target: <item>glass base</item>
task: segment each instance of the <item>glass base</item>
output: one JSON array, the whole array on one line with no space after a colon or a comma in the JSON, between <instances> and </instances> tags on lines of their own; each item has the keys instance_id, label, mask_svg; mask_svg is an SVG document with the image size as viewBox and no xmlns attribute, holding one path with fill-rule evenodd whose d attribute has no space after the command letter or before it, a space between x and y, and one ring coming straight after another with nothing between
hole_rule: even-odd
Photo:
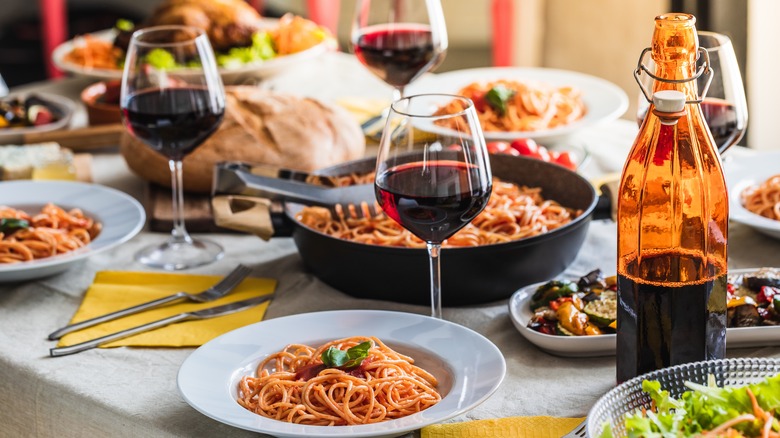
<instances>
[{"instance_id":1,"label":"glass base","mask_svg":"<svg viewBox=\"0 0 780 438\"><path fill-rule=\"evenodd\" d=\"M168 270L181 270L209 264L222 258L224 254L223 248L219 245L213 242L206 240L189 240L181 241L170 240L161 245L155 245L144 248L135 255L135 260L147 266L157 268Z\"/></svg>"}]
</instances>

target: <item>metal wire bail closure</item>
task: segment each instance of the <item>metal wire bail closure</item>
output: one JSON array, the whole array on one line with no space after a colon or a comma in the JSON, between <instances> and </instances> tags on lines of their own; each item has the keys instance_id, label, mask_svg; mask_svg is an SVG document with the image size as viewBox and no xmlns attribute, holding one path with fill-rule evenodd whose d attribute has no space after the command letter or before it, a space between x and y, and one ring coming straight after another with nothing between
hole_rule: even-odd
<instances>
[{"instance_id":1,"label":"metal wire bail closure","mask_svg":"<svg viewBox=\"0 0 780 438\"><path fill-rule=\"evenodd\" d=\"M682 79L667 79L659 77L650 71L642 62L646 54L652 50L649 46L641 52L634 75L635 79L639 86L648 103L652 103L652 92L648 91L642 82L640 78L642 71L653 79L657 81L668 83L683 83L699 79L702 75L706 75L706 81L698 99L694 100L687 100L685 104L700 104L705 98L713 78L713 70L710 65L709 53L706 48L698 48L699 55L704 57L704 61L701 67L700 66L695 75L690 78Z\"/></svg>"}]
</instances>

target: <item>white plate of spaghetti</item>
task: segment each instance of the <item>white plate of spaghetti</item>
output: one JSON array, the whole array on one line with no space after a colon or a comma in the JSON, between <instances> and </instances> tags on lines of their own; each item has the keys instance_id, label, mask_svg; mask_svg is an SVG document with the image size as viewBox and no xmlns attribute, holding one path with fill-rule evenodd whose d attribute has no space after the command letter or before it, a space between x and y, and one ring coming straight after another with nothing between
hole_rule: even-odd
<instances>
[{"instance_id":1,"label":"white plate of spaghetti","mask_svg":"<svg viewBox=\"0 0 780 438\"><path fill-rule=\"evenodd\" d=\"M397 436L463 414L484 401L498 388L505 374L506 364L498 348L483 336L465 327L446 321L409 313L363 310L343 310L294 315L265 321L238 329L217 338L202 346L186 359L179 370L177 382L181 395L193 408L216 420L235 427L278 437L383 437ZM304 365L294 372L284 365L284 373L273 356L292 344L305 344L287 350L299 352L288 356L316 358L313 365L322 364L321 354L334 340L344 340L344 345L332 344L341 351L352 351L348 347L367 342L371 345L366 357L357 367L344 372L331 368L319 371L315 378L302 376ZM302 396L307 386L317 392L323 380L330 383L323 395L342 384L351 385L356 393L371 382L405 388L396 392L405 394L414 392L414 399L402 404L411 412L403 412L381 396L382 389L366 390L360 403L342 403L344 397ZM255 398L250 407L268 409L261 415L241 406L248 397L241 382L251 379L252 388L262 392L270 403L263 405ZM274 399L274 388L295 386L284 403ZM318 397L328 398L327 404L334 405L335 414L312 401ZM276 416L307 423L332 422L340 425L299 424L275 419ZM267 377L256 370L266 358L271 362L264 367ZM395 364L387 372L387 359ZM363 421L373 422L369 424L349 424ZM312 417L311 411L321 411ZM256 377L267 379L260 383ZM381 395L372 398L368 393ZM410 356L415 364L408 364Z\"/></svg>"},{"instance_id":2,"label":"white plate of spaghetti","mask_svg":"<svg viewBox=\"0 0 780 438\"><path fill-rule=\"evenodd\" d=\"M734 154L735 150L730 153L724 161L724 171L727 182L729 197L729 218L734 221L751 227L758 231L774 238L780 238L780 176L780 152L776 151L768 152L758 152L750 155Z\"/></svg>"},{"instance_id":3,"label":"white plate of spaghetti","mask_svg":"<svg viewBox=\"0 0 780 438\"><path fill-rule=\"evenodd\" d=\"M140 231L145 222L145 213L140 203L128 195L113 189L94 184L64 181L24 181L3 182L0 187L0 282L29 280L63 272L92 255L112 248L128 240Z\"/></svg>"},{"instance_id":4,"label":"white plate of spaghetti","mask_svg":"<svg viewBox=\"0 0 780 438\"><path fill-rule=\"evenodd\" d=\"M572 71L542 68L496 67L459 70L425 76L409 85L405 91L407 95L426 93L440 93L462 95L473 99L487 141L509 141L520 138L531 138L549 142L561 139L579 130L617 119L628 109L628 98L625 92L613 83L600 78ZM503 87L511 92L511 97L507 96L503 107L492 104L495 100L485 98L485 93L498 86Z\"/></svg>"}]
</instances>

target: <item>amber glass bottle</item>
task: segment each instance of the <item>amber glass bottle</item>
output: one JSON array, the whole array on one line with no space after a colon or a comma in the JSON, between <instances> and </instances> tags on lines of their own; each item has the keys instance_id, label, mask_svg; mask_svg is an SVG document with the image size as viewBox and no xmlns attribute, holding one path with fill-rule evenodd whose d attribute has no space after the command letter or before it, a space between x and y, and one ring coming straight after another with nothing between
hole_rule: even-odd
<instances>
[{"instance_id":1,"label":"amber glass bottle","mask_svg":"<svg viewBox=\"0 0 780 438\"><path fill-rule=\"evenodd\" d=\"M684 103L681 98L679 112L671 117L655 104L651 105L623 169L618 198L618 265L617 381L621 382L640 374L671 365L706 359L723 358L725 351L728 200L724 178L718 154L698 103ZM699 97L695 79L691 80L697 72L698 41L693 15L672 13L656 17L651 50L656 67L653 91L674 90L681 92L687 102L695 101Z\"/></svg>"}]
</instances>

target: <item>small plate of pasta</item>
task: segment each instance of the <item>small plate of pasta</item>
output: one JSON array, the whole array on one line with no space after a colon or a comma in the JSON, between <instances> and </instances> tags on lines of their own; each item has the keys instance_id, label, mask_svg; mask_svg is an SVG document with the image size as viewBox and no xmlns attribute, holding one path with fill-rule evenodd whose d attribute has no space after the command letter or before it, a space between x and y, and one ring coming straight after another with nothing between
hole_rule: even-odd
<instances>
[{"instance_id":1,"label":"small plate of pasta","mask_svg":"<svg viewBox=\"0 0 780 438\"><path fill-rule=\"evenodd\" d=\"M751 227L758 231L774 238L780 239L780 164L780 151L758 152L750 154L740 154L735 147L724 160L724 171L727 182L729 198L729 218L734 221Z\"/></svg>"},{"instance_id":2,"label":"small plate of pasta","mask_svg":"<svg viewBox=\"0 0 780 438\"><path fill-rule=\"evenodd\" d=\"M486 400L498 388L506 372L506 363L499 349L482 335L455 323L410 313L369 310L340 310L293 315L252 324L225 334L200 347L182 363L177 380L179 392L188 404L205 415L234 427L279 437L388 437L401 435L467 412Z\"/></svg>"},{"instance_id":3,"label":"small plate of pasta","mask_svg":"<svg viewBox=\"0 0 780 438\"><path fill-rule=\"evenodd\" d=\"M625 92L613 83L600 78L572 71L542 68L496 67L458 70L423 77L409 85L405 91L407 95L423 93L440 93L461 95L469 98L473 101L487 141L510 141L520 138L550 141L559 140L579 130L616 119L628 109L628 98ZM447 129L443 125L438 129Z\"/></svg>"},{"instance_id":4,"label":"small plate of pasta","mask_svg":"<svg viewBox=\"0 0 780 438\"><path fill-rule=\"evenodd\" d=\"M0 282L22 281L61 273L92 255L112 248L128 240L140 231L145 222L145 213L140 203L128 195L110 188L94 184L65 181L38 181L20 180L3 182L0 187Z\"/></svg>"}]
</instances>

